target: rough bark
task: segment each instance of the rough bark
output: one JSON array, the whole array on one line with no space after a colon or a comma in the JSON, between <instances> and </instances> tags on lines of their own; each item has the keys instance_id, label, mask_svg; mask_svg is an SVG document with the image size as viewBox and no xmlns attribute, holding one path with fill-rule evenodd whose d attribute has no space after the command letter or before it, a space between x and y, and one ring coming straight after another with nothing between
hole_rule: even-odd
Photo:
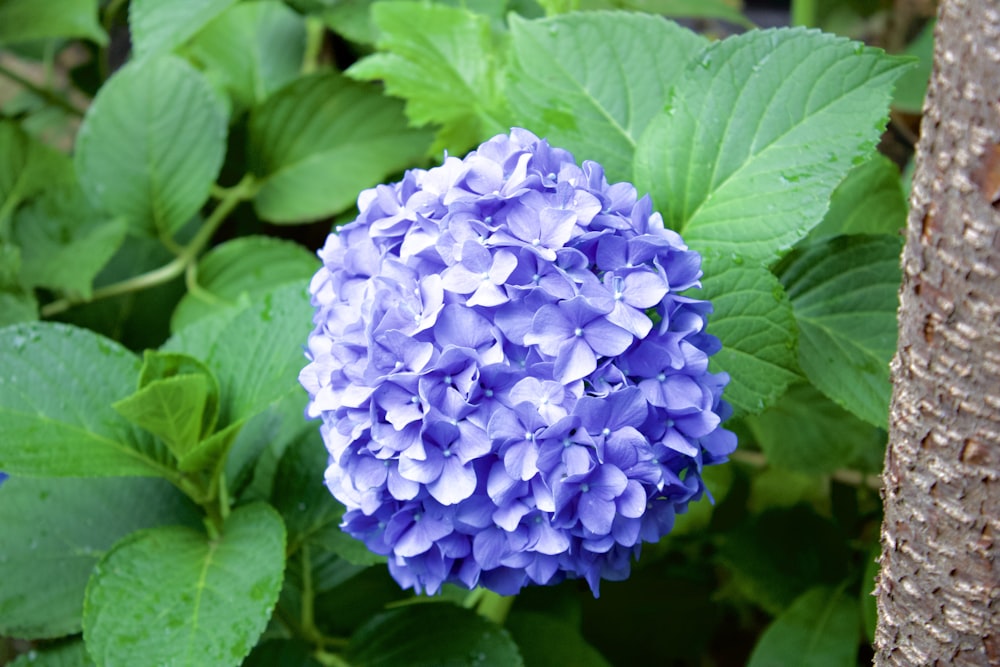
<instances>
[{"instance_id":1,"label":"rough bark","mask_svg":"<svg viewBox=\"0 0 1000 667\"><path fill-rule=\"evenodd\" d=\"M996 541L1000 539L1000 96L1000 2L996 0L945 0L940 7L935 50L935 65L925 106L903 261L898 352L893 364L894 391L890 419L890 444L885 461L881 570L877 590L879 613L875 665L1000 665L1000 565L996 565Z\"/></svg>"}]
</instances>

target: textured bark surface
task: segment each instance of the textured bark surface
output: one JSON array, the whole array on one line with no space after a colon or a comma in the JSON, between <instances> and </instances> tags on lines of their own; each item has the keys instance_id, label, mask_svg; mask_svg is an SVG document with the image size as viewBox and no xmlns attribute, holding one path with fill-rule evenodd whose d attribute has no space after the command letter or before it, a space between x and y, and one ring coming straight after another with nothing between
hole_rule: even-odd
<instances>
[{"instance_id":1,"label":"textured bark surface","mask_svg":"<svg viewBox=\"0 0 1000 667\"><path fill-rule=\"evenodd\" d=\"M876 635L876 665L1000 665L1000 566L995 562L1000 531L1000 194L1000 0L944 0L936 32L935 67L925 107L903 262L899 348L893 364L894 391L890 421L890 442L884 474L885 517L882 530L882 568L877 588L879 619Z\"/></svg>"}]
</instances>

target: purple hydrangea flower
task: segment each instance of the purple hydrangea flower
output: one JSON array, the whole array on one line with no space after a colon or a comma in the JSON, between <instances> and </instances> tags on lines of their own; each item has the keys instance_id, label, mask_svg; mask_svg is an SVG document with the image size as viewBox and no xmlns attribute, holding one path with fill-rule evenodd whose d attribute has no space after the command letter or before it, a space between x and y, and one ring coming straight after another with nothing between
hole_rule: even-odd
<instances>
[{"instance_id":1,"label":"purple hydrangea flower","mask_svg":"<svg viewBox=\"0 0 1000 667\"><path fill-rule=\"evenodd\" d=\"M705 494L702 466L722 463L736 446L735 435L719 426L731 411L721 395L729 376L708 372L708 359L720 346L704 329L710 304L678 294L699 284L701 260L628 183L608 184L598 163L577 164L570 153L553 147L521 128L489 140L463 160L448 156L439 168L407 171L401 182L361 192L357 219L329 236L310 289L316 312L301 382L311 396L306 415L323 419L321 431L331 456L325 483L347 509L342 528L388 558L389 570L401 585L434 594L446 582L511 594L528 584L554 584L566 578L585 578L596 596L601 579L624 580L643 542L655 542L672 529L674 515Z\"/></svg>"}]
</instances>

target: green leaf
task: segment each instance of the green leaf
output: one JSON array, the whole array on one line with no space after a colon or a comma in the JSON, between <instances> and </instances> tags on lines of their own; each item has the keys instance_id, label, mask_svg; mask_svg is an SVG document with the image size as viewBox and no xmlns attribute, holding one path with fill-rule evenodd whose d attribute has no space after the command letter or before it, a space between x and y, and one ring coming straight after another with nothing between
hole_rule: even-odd
<instances>
[{"instance_id":1,"label":"green leaf","mask_svg":"<svg viewBox=\"0 0 1000 667\"><path fill-rule=\"evenodd\" d=\"M380 614L369 621L354 634L344 656L347 661L356 667L384 666L405 664L409 667L422 667L475 664L520 667L524 664L516 645L506 630L494 625L474 612L448 603L428 603L404 607Z\"/></svg>"},{"instance_id":2,"label":"green leaf","mask_svg":"<svg viewBox=\"0 0 1000 667\"><path fill-rule=\"evenodd\" d=\"M206 76L215 77L233 100L237 109L249 108L263 101L268 95L296 77L302 68L306 39L305 20L283 3L266 0L241 3L230 7L205 26L194 38L185 50L186 56L205 70Z\"/></svg>"},{"instance_id":3,"label":"green leaf","mask_svg":"<svg viewBox=\"0 0 1000 667\"><path fill-rule=\"evenodd\" d=\"M380 33L377 45L379 52L364 58L351 66L346 73L355 78L370 81L383 81L388 93L406 100L406 115L415 126L437 124L442 126L431 152L436 153L443 149L455 154L462 154L471 146L497 133L509 131L510 125L502 91L501 69L502 54L491 31L490 20L486 17L461 8L411 2L377 2L372 7L372 17Z\"/></svg>"},{"instance_id":4,"label":"green leaf","mask_svg":"<svg viewBox=\"0 0 1000 667\"><path fill-rule=\"evenodd\" d=\"M924 27L914 40L905 48L904 55L917 58L917 65L900 77L896 87L892 105L896 109L913 114L918 114L922 112L924 99L932 71L934 51L934 32L936 24L936 20L931 20Z\"/></svg>"},{"instance_id":5,"label":"green leaf","mask_svg":"<svg viewBox=\"0 0 1000 667\"><path fill-rule=\"evenodd\" d=\"M530 612L513 613L504 626L512 636L522 654L526 667L545 667L562 664L577 667L611 667L602 655L585 641L578 630L566 623L548 615Z\"/></svg>"},{"instance_id":6,"label":"green leaf","mask_svg":"<svg viewBox=\"0 0 1000 667\"><path fill-rule=\"evenodd\" d=\"M655 15L598 12L571 14L533 22L511 15L511 60L507 88L515 122L546 138L554 145L573 151L577 158L599 161L612 181L631 180L636 143L651 120L662 110L669 90L682 73L686 62L703 48L707 40L686 29Z\"/></svg>"},{"instance_id":7,"label":"green leaf","mask_svg":"<svg viewBox=\"0 0 1000 667\"><path fill-rule=\"evenodd\" d=\"M76 641L72 643L41 651L36 650L20 655L17 659L10 663L10 667L93 667L94 664L87 655L84 641Z\"/></svg>"},{"instance_id":8,"label":"green leaf","mask_svg":"<svg viewBox=\"0 0 1000 667\"><path fill-rule=\"evenodd\" d=\"M8 220L22 202L46 189L73 179L72 164L66 156L43 144L23 131L16 123L0 119L0 238L6 237Z\"/></svg>"},{"instance_id":9,"label":"green leaf","mask_svg":"<svg viewBox=\"0 0 1000 667\"><path fill-rule=\"evenodd\" d=\"M795 352L796 330L790 302L775 277L764 268L744 263L739 258L707 257L703 264L703 289L689 292L690 297L710 300L715 308L709 317L708 332L720 338L722 349L711 358L713 372L724 371L729 373L731 380L723 396L733 406L736 415L759 413L783 394L788 385L798 377Z\"/></svg>"},{"instance_id":10,"label":"green leaf","mask_svg":"<svg viewBox=\"0 0 1000 667\"><path fill-rule=\"evenodd\" d=\"M0 5L0 45L26 42L50 38L79 38L91 40L102 46L107 45L108 37L98 21L98 0L46 0L42 2L35 0L4 0Z\"/></svg>"},{"instance_id":11,"label":"green leaf","mask_svg":"<svg viewBox=\"0 0 1000 667\"><path fill-rule=\"evenodd\" d=\"M674 90L665 110L651 122L638 146L635 171L637 188L651 193L668 226L683 232L687 242L697 249L739 254L749 261L770 262L802 237L824 217L832 191L852 167L871 155L884 127L892 85L910 63L907 59L886 56L879 50L827 34L801 29L752 31L711 44L688 68Z\"/></svg>"},{"instance_id":12,"label":"green leaf","mask_svg":"<svg viewBox=\"0 0 1000 667\"><path fill-rule=\"evenodd\" d=\"M264 236L246 236L229 241L214 248L199 261L195 277L199 289L190 292L181 300L171 319L171 330L178 331L205 316L225 308L238 307L239 298L244 295L253 299L284 284L295 282L305 285L320 266L316 256L297 243Z\"/></svg>"},{"instance_id":13,"label":"green leaf","mask_svg":"<svg viewBox=\"0 0 1000 667\"><path fill-rule=\"evenodd\" d=\"M260 180L260 189L254 201L258 215L273 223L296 223L331 216L353 205L362 189L374 186L391 174L414 163L425 151L431 137L425 132L406 129L400 102L385 97L373 86L352 82L333 72L324 72L298 79L273 95L252 113L249 125L248 163Z\"/></svg>"},{"instance_id":14,"label":"green leaf","mask_svg":"<svg viewBox=\"0 0 1000 667\"><path fill-rule=\"evenodd\" d=\"M806 375L815 386L841 406L873 425L886 428L891 389L888 365L896 349L898 293L901 278L899 259L902 242L900 238L885 236L850 236L840 237L795 251L780 268L779 275L792 303L799 329L799 362Z\"/></svg>"},{"instance_id":15,"label":"green leaf","mask_svg":"<svg viewBox=\"0 0 1000 667\"><path fill-rule=\"evenodd\" d=\"M288 639L270 639L259 644L247 658L243 665L245 667L323 667L321 663L312 657L312 647L304 641Z\"/></svg>"},{"instance_id":16,"label":"green leaf","mask_svg":"<svg viewBox=\"0 0 1000 667\"><path fill-rule=\"evenodd\" d=\"M0 329L0 365L4 370L0 380L0 469L13 475L40 476L156 476L169 474L169 454L148 435L133 427L110 407L111 403L131 393L140 369L139 359L118 344L86 330L55 323L32 323Z\"/></svg>"},{"instance_id":17,"label":"green leaf","mask_svg":"<svg viewBox=\"0 0 1000 667\"><path fill-rule=\"evenodd\" d=\"M778 403L760 415L746 419L747 424L771 465L804 473L827 474L850 464L860 450L882 448L885 443L885 434L879 429L858 419L835 404L810 384L794 384Z\"/></svg>"},{"instance_id":18,"label":"green leaf","mask_svg":"<svg viewBox=\"0 0 1000 667\"><path fill-rule=\"evenodd\" d=\"M170 526L140 531L119 542L101 561L87 588L84 610L84 635L89 652L99 664L130 664L139 654L147 664L196 665L239 665L255 644L267 624L283 580L285 533L281 519L273 509L262 503L238 508L227 518L221 538L212 540L190 528Z\"/></svg>"},{"instance_id":19,"label":"green leaf","mask_svg":"<svg viewBox=\"0 0 1000 667\"><path fill-rule=\"evenodd\" d=\"M13 239L22 249L22 261L21 278L26 285L48 288L88 300L93 292L93 281L124 241L127 227L125 218L114 218L95 209L76 183L52 188L21 208L15 215L13 226Z\"/></svg>"},{"instance_id":20,"label":"green leaf","mask_svg":"<svg viewBox=\"0 0 1000 667\"><path fill-rule=\"evenodd\" d=\"M174 455L180 459L199 441L202 422L209 390L206 378L201 375L180 375L173 377L154 381L133 394L113 404L115 410L131 422L161 438Z\"/></svg>"},{"instance_id":21,"label":"green leaf","mask_svg":"<svg viewBox=\"0 0 1000 667\"><path fill-rule=\"evenodd\" d=\"M162 480L130 478L100 479L31 479L16 476L5 481L0 489L0 575L0 634L33 639L58 637L81 631L84 592L89 577L98 560L116 541L135 530L165 524L200 525L199 513L181 493Z\"/></svg>"},{"instance_id":22,"label":"green leaf","mask_svg":"<svg viewBox=\"0 0 1000 667\"><path fill-rule=\"evenodd\" d=\"M906 223L907 205L901 184L899 170L892 161L880 154L876 154L873 158L854 168L832 194L829 209L822 222L810 232L809 240L813 241L845 234L899 234Z\"/></svg>"},{"instance_id":23,"label":"green leaf","mask_svg":"<svg viewBox=\"0 0 1000 667\"><path fill-rule=\"evenodd\" d=\"M222 330L207 360L207 365L214 371L219 382L222 401L220 408L220 424L225 426L253 416L291 392L302 391L297 381L298 373L305 364L302 347L312 327L313 309L306 294L305 286L292 284L269 293L251 307L235 316Z\"/></svg>"},{"instance_id":24,"label":"green leaf","mask_svg":"<svg viewBox=\"0 0 1000 667\"><path fill-rule=\"evenodd\" d=\"M190 220L207 200L211 186L219 172L225 151L227 120L210 85L191 65L173 55L127 64L101 88L87 112L77 138L75 162L84 192L92 200L114 215L126 216L131 226L155 235L173 233ZM159 3L172 8L175 3Z\"/></svg>"},{"instance_id":25,"label":"green leaf","mask_svg":"<svg viewBox=\"0 0 1000 667\"><path fill-rule=\"evenodd\" d=\"M207 359L214 345L224 330L235 317L245 310L250 307L251 303L248 297L241 297L236 304L228 308L216 309L210 314L200 318L181 330L176 332L161 346L160 350L164 352L174 352L186 354L198 359Z\"/></svg>"},{"instance_id":26,"label":"green leaf","mask_svg":"<svg viewBox=\"0 0 1000 667\"><path fill-rule=\"evenodd\" d=\"M157 0L131 0L129 7L129 25L134 55L137 60L144 59L167 52L186 42L214 19L239 0L172 0L168 3Z\"/></svg>"},{"instance_id":27,"label":"green leaf","mask_svg":"<svg viewBox=\"0 0 1000 667\"><path fill-rule=\"evenodd\" d=\"M0 327L26 322L38 320L38 304L33 294L22 289L8 288L0 288Z\"/></svg>"},{"instance_id":28,"label":"green leaf","mask_svg":"<svg viewBox=\"0 0 1000 667\"><path fill-rule=\"evenodd\" d=\"M672 17L718 19L749 28L755 28L754 24L743 15L740 10L740 3L727 0L612 0L609 4L625 9ZM583 0L586 5L588 0Z\"/></svg>"},{"instance_id":29,"label":"green leaf","mask_svg":"<svg viewBox=\"0 0 1000 667\"><path fill-rule=\"evenodd\" d=\"M821 584L836 585L846 576L850 558L847 544L837 526L802 505L793 508L770 510L728 532L719 545L718 558L732 577L732 584L748 599L774 615L779 614L808 589Z\"/></svg>"},{"instance_id":30,"label":"green leaf","mask_svg":"<svg viewBox=\"0 0 1000 667\"><path fill-rule=\"evenodd\" d=\"M147 350L144 354L143 365L139 379L139 390L143 389L159 380L191 375L203 378L207 389L203 417L199 427L199 436L203 437L214 429L218 417L219 403L219 389L217 380L211 370L203 363L194 357L180 353Z\"/></svg>"},{"instance_id":31,"label":"green leaf","mask_svg":"<svg viewBox=\"0 0 1000 667\"><path fill-rule=\"evenodd\" d=\"M816 587L804 593L765 630L751 656L748 667L782 667L792 664L804 667L842 667L855 664L858 648L859 612L856 604L839 589Z\"/></svg>"}]
</instances>

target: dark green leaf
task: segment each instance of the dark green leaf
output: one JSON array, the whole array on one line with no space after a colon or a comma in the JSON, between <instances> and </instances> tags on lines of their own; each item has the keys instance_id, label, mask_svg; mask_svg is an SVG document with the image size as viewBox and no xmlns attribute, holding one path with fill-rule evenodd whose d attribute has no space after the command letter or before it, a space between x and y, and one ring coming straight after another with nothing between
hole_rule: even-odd
<instances>
[{"instance_id":1,"label":"dark green leaf","mask_svg":"<svg viewBox=\"0 0 1000 667\"><path fill-rule=\"evenodd\" d=\"M13 239L22 249L22 263L21 275L25 284L60 291L72 296L90 298L94 279L124 242L127 226L125 218L114 218L95 209L87 199L76 183L52 188L20 209L14 217Z\"/></svg>"},{"instance_id":2,"label":"dark green leaf","mask_svg":"<svg viewBox=\"0 0 1000 667\"><path fill-rule=\"evenodd\" d=\"M904 54L918 59L917 66L905 73L898 81L893 100L893 107L901 111L913 114L920 114L922 110L924 99L933 65L935 20L931 20L924 27L914 40L905 49Z\"/></svg>"},{"instance_id":3,"label":"dark green leaf","mask_svg":"<svg viewBox=\"0 0 1000 667\"><path fill-rule=\"evenodd\" d=\"M783 667L794 664L804 667L843 667L857 664L859 614L857 604L839 589L821 587L811 589L800 596L765 630L751 656L748 667Z\"/></svg>"},{"instance_id":4,"label":"dark green leaf","mask_svg":"<svg viewBox=\"0 0 1000 667\"><path fill-rule=\"evenodd\" d=\"M52 186L73 180L72 164L66 156L50 148L27 134L17 124L0 119L0 235L7 236L8 221L18 206L25 200Z\"/></svg>"},{"instance_id":5,"label":"dark green leaf","mask_svg":"<svg viewBox=\"0 0 1000 667\"><path fill-rule=\"evenodd\" d=\"M140 369L139 359L118 344L86 330L54 323L38 323L13 326L0 330L0 427L0 470L19 475L70 476L169 475L169 455L146 434L132 426L111 408L112 403L132 392Z\"/></svg>"},{"instance_id":6,"label":"dark green leaf","mask_svg":"<svg viewBox=\"0 0 1000 667\"><path fill-rule=\"evenodd\" d=\"M202 317L226 308L239 307L238 303L243 294L253 299L284 284L295 282L305 286L319 267L317 257L299 244L270 237L246 236L224 243L211 250L198 262L196 276L198 289L187 294L178 305L171 319L171 330L179 331Z\"/></svg>"},{"instance_id":7,"label":"dark green leaf","mask_svg":"<svg viewBox=\"0 0 1000 667\"><path fill-rule=\"evenodd\" d=\"M878 449L885 446L885 432L858 419L835 404L810 384L795 384L775 405L760 415L747 418L746 422L771 465L806 473L828 474L849 464L862 449Z\"/></svg>"},{"instance_id":8,"label":"dark green leaf","mask_svg":"<svg viewBox=\"0 0 1000 667\"><path fill-rule=\"evenodd\" d=\"M724 393L724 398L732 404L737 415L758 413L774 402L797 377L795 347L796 337L795 324L790 303L776 278L764 268L744 263L738 258L708 257L704 263L703 289L690 291L690 297L711 300L715 310L709 317L708 332L718 337L724 346L712 359L712 370L729 372L731 380Z\"/></svg>"},{"instance_id":9,"label":"dark green leaf","mask_svg":"<svg viewBox=\"0 0 1000 667\"><path fill-rule=\"evenodd\" d=\"M686 29L655 15L596 12L567 15L531 22L511 15L511 64L507 87L515 122L550 140L555 145L573 151L577 158L599 161L612 181L631 180L633 159L637 142L651 119L662 110L669 90L684 70L685 64L705 46L707 40Z\"/></svg>"},{"instance_id":10,"label":"dark green leaf","mask_svg":"<svg viewBox=\"0 0 1000 667\"><path fill-rule=\"evenodd\" d=\"M120 70L102 87L87 112L77 138L75 163L85 194L111 213L127 217L131 226L152 233L173 233L190 220L207 200L210 188L219 172L225 151L227 119L210 85L191 65L173 55L131 63ZM160 3L172 7L175 3Z\"/></svg>"},{"instance_id":11,"label":"dark green leaf","mask_svg":"<svg viewBox=\"0 0 1000 667\"><path fill-rule=\"evenodd\" d=\"M283 580L285 529L278 514L264 503L237 508L227 520L221 537L212 541L198 531L181 527L163 527L140 531L119 542L101 561L88 586L84 611L84 634L89 652L99 664L129 664L139 655L147 664L196 665L239 665L258 640L269 619Z\"/></svg>"},{"instance_id":12,"label":"dark green leaf","mask_svg":"<svg viewBox=\"0 0 1000 667\"><path fill-rule=\"evenodd\" d=\"M780 277L792 302L799 329L799 362L810 381L825 394L843 407L871 424L886 428L891 389L888 365L896 349L898 293L901 278L899 258L902 242L898 237L858 235L838 238L798 250L781 266Z\"/></svg>"},{"instance_id":13,"label":"dark green leaf","mask_svg":"<svg viewBox=\"0 0 1000 667\"><path fill-rule=\"evenodd\" d=\"M455 154L462 154L471 146L497 133L509 131L510 124L501 88L501 57L487 17L462 8L412 2L378 2L372 6L372 17L379 30L378 52L355 63L348 70L349 76L368 81L383 80L388 93L406 100L406 115L415 126L437 124L442 126L431 152L436 153L443 149Z\"/></svg>"},{"instance_id":14,"label":"dark green leaf","mask_svg":"<svg viewBox=\"0 0 1000 667\"><path fill-rule=\"evenodd\" d=\"M809 240L813 241L844 234L898 234L906 224L907 206L900 180L899 170L892 161L880 154L876 154L873 158L854 168L832 194L829 210L821 223L810 232Z\"/></svg>"},{"instance_id":15,"label":"dark green leaf","mask_svg":"<svg viewBox=\"0 0 1000 667\"><path fill-rule=\"evenodd\" d=\"M132 0L129 5L129 26L134 55L138 59L143 59L170 51L188 40L238 0L172 0L166 3L159 0Z\"/></svg>"},{"instance_id":16,"label":"dark green leaf","mask_svg":"<svg viewBox=\"0 0 1000 667\"><path fill-rule=\"evenodd\" d=\"M505 630L492 624L472 611L446 603L428 603L408 606L380 614L361 627L353 636L345 654L346 660L356 667L392 666L425 667L453 667L472 665L503 665L507 667L519 667L524 664L516 645Z\"/></svg>"},{"instance_id":17,"label":"dark green leaf","mask_svg":"<svg viewBox=\"0 0 1000 667\"><path fill-rule=\"evenodd\" d=\"M547 667L561 664L576 667L611 667L599 652L587 643L578 630L560 620L544 614L528 612L515 613L505 622L505 627L514 639L523 657L526 667Z\"/></svg>"},{"instance_id":18,"label":"dark green leaf","mask_svg":"<svg viewBox=\"0 0 1000 667\"><path fill-rule=\"evenodd\" d=\"M322 667L322 663L315 660L312 656L312 647L305 642L288 639L272 639L259 644L247 658L243 665L245 667Z\"/></svg>"},{"instance_id":19,"label":"dark green leaf","mask_svg":"<svg viewBox=\"0 0 1000 667\"><path fill-rule=\"evenodd\" d=\"M88 39L104 46L108 39L98 20L98 0L4 0L0 5L0 44L20 43L49 38L79 38Z\"/></svg>"},{"instance_id":20,"label":"dark green leaf","mask_svg":"<svg viewBox=\"0 0 1000 667\"><path fill-rule=\"evenodd\" d=\"M305 364L302 348L312 327L313 309L307 297L305 285L291 284L264 295L259 302L235 316L221 331L207 359L207 365L214 371L219 382L222 400L219 423L224 426L255 415L293 391L302 391L297 381L298 373Z\"/></svg>"},{"instance_id":21,"label":"dark green leaf","mask_svg":"<svg viewBox=\"0 0 1000 667\"><path fill-rule=\"evenodd\" d=\"M65 644L57 647L40 651L34 650L20 656L10 664L10 667L93 667L94 664L87 655L84 641L76 641L69 644Z\"/></svg>"},{"instance_id":22,"label":"dark green leaf","mask_svg":"<svg viewBox=\"0 0 1000 667\"><path fill-rule=\"evenodd\" d=\"M52 638L81 631L84 591L89 577L98 560L116 541L135 530L165 524L200 525L199 513L176 489L162 480L127 478L105 479L34 479L15 477L5 481L0 490L0 578L4 583L0 588L0 634L25 638Z\"/></svg>"},{"instance_id":23,"label":"dark green leaf","mask_svg":"<svg viewBox=\"0 0 1000 667\"><path fill-rule=\"evenodd\" d=\"M695 61L678 83L665 110L650 123L636 153L636 183L641 191L649 191L669 227L684 231L685 239L696 249L739 254L749 261L771 262L822 220L832 191L852 167L870 156L884 128L892 86L910 62L832 35L801 29L751 31L710 45Z\"/></svg>"},{"instance_id":24,"label":"dark green leaf","mask_svg":"<svg viewBox=\"0 0 1000 667\"><path fill-rule=\"evenodd\" d=\"M261 186L254 201L258 215L271 222L295 223L331 216L353 205L360 190L374 186L396 171L411 165L423 155L430 140L429 133L406 128L400 103L382 95L376 87L350 81L333 72L323 72L299 79L277 92L253 112L249 126L248 160L251 170L259 177Z\"/></svg>"}]
</instances>

